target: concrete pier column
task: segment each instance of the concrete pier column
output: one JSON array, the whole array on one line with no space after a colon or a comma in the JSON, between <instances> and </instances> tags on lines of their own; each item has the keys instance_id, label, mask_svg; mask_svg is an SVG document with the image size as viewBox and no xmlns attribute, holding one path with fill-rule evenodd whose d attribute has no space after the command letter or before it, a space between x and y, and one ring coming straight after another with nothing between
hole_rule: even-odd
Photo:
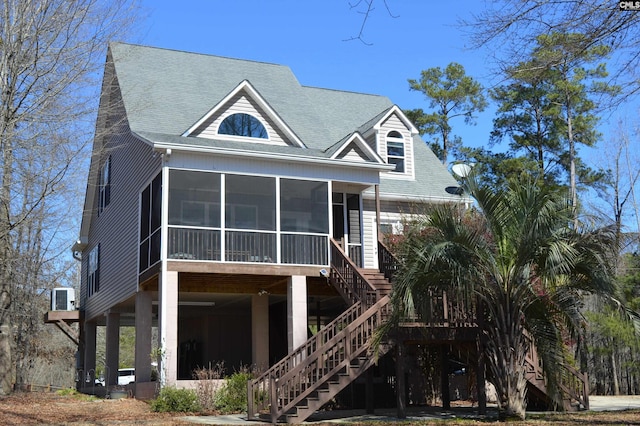
<instances>
[{"instance_id":1,"label":"concrete pier column","mask_svg":"<svg viewBox=\"0 0 640 426\"><path fill-rule=\"evenodd\" d=\"M83 355L84 359L84 366L83 377L79 379L84 382L79 387L93 387L95 378L96 358L96 347L97 323L93 321L86 321L84 324L84 351Z\"/></svg>"},{"instance_id":2,"label":"concrete pier column","mask_svg":"<svg viewBox=\"0 0 640 426\"><path fill-rule=\"evenodd\" d=\"M165 279L160 279L159 304L159 346L162 350L160 372L161 384L169 386L175 386L177 379L178 351L178 271L167 271L164 275Z\"/></svg>"},{"instance_id":3,"label":"concrete pier column","mask_svg":"<svg viewBox=\"0 0 640 426\"><path fill-rule=\"evenodd\" d=\"M106 338L105 359L107 368L105 373L106 385L114 385L118 384L119 352L120 324L120 314L116 312L108 312L106 315Z\"/></svg>"},{"instance_id":4,"label":"concrete pier column","mask_svg":"<svg viewBox=\"0 0 640 426\"><path fill-rule=\"evenodd\" d=\"M288 278L287 287L287 308L288 342L288 351L291 352L307 340L308 326L307 301L307 289L305 276L292 276Z\"/></svg>"},{"instance_id":5,"label":"concrete pier column","mask_svg":"<svg viewBox=\"0 0 640 426\"><path fill-rule=\"evenodd\" d=\"M269 296L265 294L263 295L252 295L252 365L259 371L265 371L269 366Z\"/></svg>"},{"instance_id":6,"label":"concrete pier column","mask_svg":"<svg viewBox=\"0 0 640 426\"><path fill-rule=\"evenodd\" d=\"M135 305L135 370L136 382L147 382L151 381L151 377L152 323L152 296L150 291L140 291L136 294Z\"/></svg>"}]
</instances>

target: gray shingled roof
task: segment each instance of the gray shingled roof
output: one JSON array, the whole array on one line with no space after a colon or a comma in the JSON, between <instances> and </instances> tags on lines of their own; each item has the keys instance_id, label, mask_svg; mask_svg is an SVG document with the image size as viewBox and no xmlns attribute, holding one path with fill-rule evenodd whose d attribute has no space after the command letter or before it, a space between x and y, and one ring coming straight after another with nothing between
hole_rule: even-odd
<instances>
[{"instance_id":1,"label":"gray shingled roof","mask_svg":"<svg viewBox=\"0 0 640 426\"><path fill-rule=\"evenodd\" d=\"M205 115L221 100L235 89L242 81L247 80L309 149L294 147L276 147L264 144L255 144L257 152L290 153L327 159L333 146L355 131L363 131L370 127L394 105L389 99L382 96L302 86L288 67L280 65L113 42L110 49L129 124L132 131L144 138L160 142L227 148L234 148L235 143L180 136ZM444 192L446 186L456 185L455 181L420 138L415 138L416 182L381 178L381 194L403 194L409 197L445 199L458 198Z\"/></svg>"}]
</instances>

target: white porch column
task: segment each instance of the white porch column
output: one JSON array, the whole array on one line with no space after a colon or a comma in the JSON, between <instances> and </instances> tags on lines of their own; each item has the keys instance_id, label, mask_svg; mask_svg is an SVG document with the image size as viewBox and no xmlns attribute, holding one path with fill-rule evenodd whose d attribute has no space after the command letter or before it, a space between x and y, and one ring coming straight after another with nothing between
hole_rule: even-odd
<instances>
[{"instance_id":1,"label":"white porch column","mask_svg":"<svg viewBox=\"0 0 640 426\"><path fill-rule=\"evenodd\" d=\"M105 350L106 370L106 385L116 385L118 379L119 357L120 318L120 314L116 312L108 312L106 315L106 346Z\"/></svg>"},{"instance_id":2,"label":"white porch column","mask_svg":"<svg viewBox=\"0 0 640 426\"><path fill-rule=\"evenodd\" d=\"M177 336L178 320L178 271L166 271L161 277L160 281L159 304L159 347L163 350L160 368L160 375L162 385L174 386L177 379L178 348Z\"/></svg>"},{"instance_id":3,"label":"white porch column","mask_svg":"<svg viewBox=\"0 0 640 426\"><path fill-rule=\"evenodd\" d=\"M136 382L151 382L151 364L152 308L152 299L151 292L147 291L140 291L136 294L135 305L135 374Z\"/></svg>"},{"instance_id":4,"label":"white porch column","mask_svg":"<svg viewBox=\"0 0 640 426\"><path fill-rule=\"evenodd\" d=\"M307 289L305 276L292 276L288 278L287 287L287 314L288 336L288 352L291 352L307 340L308 326L307 322L308 318L307 311Z\"/></svg>"},{"instance_id":5,"label":"white porch column","mask_svg":"<svg viewBox=\"0 0 640 426\"><path fill-rule=\"evenodd\" d=\"M261 371L265 371L269 366L269 295L252 295L252 362L254 367Z\"/></svg>"}]
</instances>

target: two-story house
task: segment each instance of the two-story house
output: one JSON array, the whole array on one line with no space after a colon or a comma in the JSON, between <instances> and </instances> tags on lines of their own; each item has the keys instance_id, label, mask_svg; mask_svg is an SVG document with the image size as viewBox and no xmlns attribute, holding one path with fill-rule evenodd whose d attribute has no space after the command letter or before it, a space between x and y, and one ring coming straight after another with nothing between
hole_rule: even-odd
<instances>
[{"instance_id":1,"label":"two-story house","mask_svg":"<svg viewBox=\"0 0 640 426\"><path fill-rule=\"evenodd\" d=\"M152 328L157 325L163 383L181 386L195 367L223 362L229 371L246 364L264 370L293 351L349 307L343 295L330 281L335 253L341 252L362 271L378 270L378 232L397 228L403 215L426 203L460 202L469 201L450 189L458 184L421 139L417 131L398 106L383 96L303 86L287 66L126 44L116 43L109 46L79 239L72 249L82 261L80 308L84 313L81 328L81 369L85 372L95 371L97 326L106 326L107 384L117 384L119 327L135 325L135 378L138 391L151 381Z\"/></svg>"}]
</instances>

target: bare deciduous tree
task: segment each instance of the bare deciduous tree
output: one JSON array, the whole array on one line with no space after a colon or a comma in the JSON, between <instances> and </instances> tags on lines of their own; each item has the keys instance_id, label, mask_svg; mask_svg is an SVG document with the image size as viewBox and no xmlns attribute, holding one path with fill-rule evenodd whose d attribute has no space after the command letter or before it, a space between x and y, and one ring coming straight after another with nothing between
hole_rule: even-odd
<instances>
[{"instance_id":1,"label":"bare deciduous tree","mask_svg":"<svg viewBox=\"0 0 640 426\"><path fill-rule=\"evenodd\" d=\"M586 52L594 46L605 45L611 49L616 64L611 64L612 78L618 84L624 85L628 94L639 90L637 70L640 64L640 51L637 47L637 41L640 37L640 14L629 11L619 10L619 2L610 2L598 0L490 0L483 11L461 22L463 28L469 31L472 42L471 48L486 47L495 47L492 52L501 55L497 60L506 66L520 60L535 43L537 37L543 34L583 34L581 44L575 47Z\"/></svg>"},{"instance_id":2,"label":"bare deciduous tree","mask_svg":"<svg viewBox=\"0 0 640 426\"><path fill-rule=\"evenodd\" d=\"M95 118L99 74L109 40L127 33L135 17L135 0L1 0L0 5L0 153L0 394L8 393L15 377L16 357L11 352L29 350L28 335L34 329L26 324L25 310L17 305L27 298L37 296L45 284L51 286L51 277L65 268L56 257L60 250L55 231L60 229L60 219L68 213L62 207L76 207L75 203L60 204L61 198L75 184L72 178L80 176ZM41 310L33 313L41 322Z\"/></svg>"}]
</instances>

